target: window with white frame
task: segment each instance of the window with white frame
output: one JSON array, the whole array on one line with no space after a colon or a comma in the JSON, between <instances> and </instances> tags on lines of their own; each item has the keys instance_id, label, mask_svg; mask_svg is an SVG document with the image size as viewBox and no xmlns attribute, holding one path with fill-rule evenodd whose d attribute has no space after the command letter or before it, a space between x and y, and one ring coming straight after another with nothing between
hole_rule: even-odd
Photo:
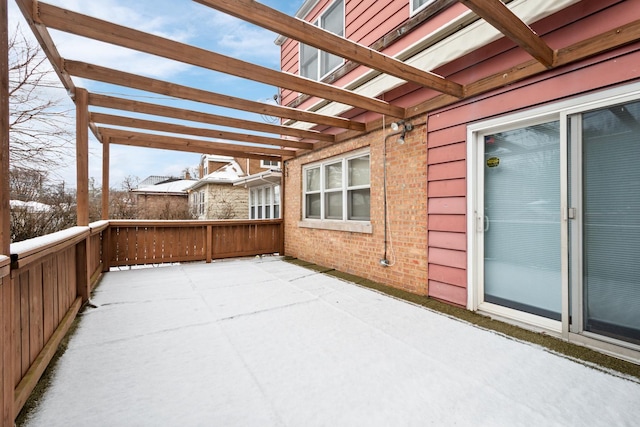
<instances>
[{"instance_id":1,"label":"window with white frame","mask_svg":"<svg viewBox=\"0 0 640 427\"><path fill-rule=\"evenodd\" d=\"M250 204L250 219L265 219L280 218L280 185L271 186L264 186L250 189L250 194L249 198Z\"/></svg>"},{"instance_id":2,"label":"window with white frame","mask_svg":"<svg viewBox=\"0 0 640 427\"><path fill-rule=\"evenodd\" d=\"M300 75L315 80L320 80L337 68L343 64L344 60L340 57L320 50L311 46L300 43ZM336 0L330 7L325 10L319 18L313 24L340 36L344 36L344 18L345 14L344 9L344 0Z\"/></svg>"},{"instance_id":3,"label":"window with white frame","mask_svg":"<svg viewBox=\"0 0 640 427\"><path fill-rule=\"evenodd\" d=\"M307 166L303 169L304 183L304 219L311 219L349 221L370 221L370 156L368 151L327 160Z\"/></svg>"},{"instance_id":4,"label":"window with white frame","mask_svg":"<svg viewBox=\"0 0 640 427\"><path fill-rule=\"evenodd\" d=\"M280 162L275 160L261 160L260 167L263 168L279 168L280 166Z\"/></svg>"},{"instance_id":5,"label":"window with white frame","mask_svg":"<svg viewBox=\"0 0 640 427\"><path fill-rule=\"evenodd\" d=\"M198 211L199 215L204 215L205 211L205 194L204 190L203 190L199 192L199 195L200 197Z\"/></svg>"},{"instance_id":6,"label":"window with white frame","mask_svg":"<svg viewBox=\"0 0 640 427\"><path fill-rule=\"evenodd\" d=\"M436 0L411 0L410 5L411 3L411 14L414 14L428 5L432 3Z\"/></svg>"}]
</instances>

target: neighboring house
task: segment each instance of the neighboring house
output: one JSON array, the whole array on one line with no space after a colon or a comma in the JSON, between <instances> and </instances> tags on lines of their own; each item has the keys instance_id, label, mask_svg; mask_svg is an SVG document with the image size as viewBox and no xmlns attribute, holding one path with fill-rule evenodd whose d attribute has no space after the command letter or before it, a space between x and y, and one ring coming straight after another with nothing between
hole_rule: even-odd
<instances>
[{"instance_id":1,"label":"neighboring house","mask_svg":"<svg viewBox=\"0 0 640 427\"><path fill-rule=\"evenodd\" d=\"M137 219L159 219L164 220L189 219L192 217L190 212L187 188L188 188L198 181L190 179L168 178L163 180L159 177L153 176L144 180L145 185L140 185L132 191L135 196Z\"/></svg>"},{"instance_id":2,"label":"neighboring house","mask_svg":"<svg viewBox=\"0 0 640 427\"><path fill-rule=\"evenodd\" d=\"M261 219L280 218L280 189L281 175L279 162L272 162L261 160L235 158L223 156L203 155L199 167L202 178L189 189L191 210L200 219Z\"/></svg>"},{"instance_id":3,"label":"neighboring house","mask_svg":"<svg viewBox=\"0 0 640 427\"><path fill-rule=\"evenodd\" d=\"M457 305L640 361L640 181L640 45L636 42L575 63L548 70L460 3L443 0L307 0L296 17L464 85L492 75L492 83L535 66L540 73L462 101L379 73L281 36L281 69L411 108L408 123L285 90L281 91L282 105L378 124L365 133L287 160L283 168L286 193L285 228L285 254ZM507 6L550 45L563 47L609 30L612 38L625 32L615 29L640 18L638 1L514 0Z\"/></svg>"},{"instance_id":4,"label":"neighboring house","mask_svg":"<svg viewBox=\"0 0 640 427\"><path fill-rule=\"evenodd\" d=\"M236 180L245 175L243 169L234 158L225 156L203 155L199 167L202 177L188 188L189 196L189 204L192 214L198 219L248 219L248 192L246 188L233 186Z\"/></svg>"}]
</instances>

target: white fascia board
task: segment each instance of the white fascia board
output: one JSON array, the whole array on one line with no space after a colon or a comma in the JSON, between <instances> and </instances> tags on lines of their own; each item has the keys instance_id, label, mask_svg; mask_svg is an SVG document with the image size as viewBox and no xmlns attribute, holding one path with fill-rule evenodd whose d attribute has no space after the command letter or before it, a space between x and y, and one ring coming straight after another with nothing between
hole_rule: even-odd
<instances>
[{"instance_id":1,"label":"white fascia board","mask_svg":"<svg viewBox=\"0 0 640 427\"><path fill-rule=\"evenodd\" d=\"M470 11L464 13L397 54L394 58L401 59L415 52L419 52L404 62L422 70L432 70L485 46L503 36L498 30L483 20L472 21L478 18ZM508 4L510 9L522 20L527 23L535 22L579 2L581 0L516 0ZM403 79L371 71L343 87L358 94L370 97L376 97L405 83ZM333 116L339 115L354 107L332 102L322 107L325 101L320 101L306 110ZM306 129L313 128L313 124L298 122L293 127ZM457 28L465 25L463 29L453 32Z\"/></svg>"}]
</instances>

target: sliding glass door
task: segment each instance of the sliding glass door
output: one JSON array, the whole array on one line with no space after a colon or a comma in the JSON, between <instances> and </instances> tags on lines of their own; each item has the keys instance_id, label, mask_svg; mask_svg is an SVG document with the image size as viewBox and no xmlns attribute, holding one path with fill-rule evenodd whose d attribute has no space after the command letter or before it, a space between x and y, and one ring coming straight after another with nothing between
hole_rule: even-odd
<instances>
[{"instance_id":1,"label":"sliding glass door","mask_svg":"<svg viewBox=\"0 0 640 427\"><path fill-rule=\"evenodd\" d=\"M483 237L483 287L482 302L492 304L559 321L561 317L561 294L560 165L560 138L559 121L552 121L482 136L483 150L483 207L479 227Z\"/></svg>"},{"instance_id":2,"label":"sliding glass door","mask_svg":"<svg viewBox=\"0 0 640 427\"><path fill-rule=\"evenodd\" d=\"M578 273L582 278L583 330L635 343L640 345L640 101L609 107L581 114L576 122L581 124L581 137L577 142L581 157L581 198L583 215L581 217L582 271Z\"/></svg>"},{"instance_id":3,"label":"sliding glass door","mask_svg":"<svg viewBox=\"0 0 640 427\"><path fill-rule=\"evenodd\" d=\"M592 345L624 347L628 351L640 351L640 83L634 92L612 91L613 95L592 94L583 100L579 99L468 126L473 143L469 150L469 228L469 266L471 291L468 305L475 309L560 334L569 339Z\"/></svg>"}]
</instances>

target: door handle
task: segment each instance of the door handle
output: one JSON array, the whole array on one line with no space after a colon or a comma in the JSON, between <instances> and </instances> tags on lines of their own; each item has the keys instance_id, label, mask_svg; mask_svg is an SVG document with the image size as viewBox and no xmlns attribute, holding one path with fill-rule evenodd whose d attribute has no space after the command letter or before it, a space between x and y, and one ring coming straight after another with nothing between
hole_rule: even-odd
<instances>
[{"instance_id":1,"label":"door handle","mask_svg":"<svg viewBox=\"0 0 640 427\"><path fill-rule=\"evenodd\" d=\"M489 231L490 226L490 222L489 217L485 215L484 218L484 231L485 233Z\"/></svg>"}]
</instances>

